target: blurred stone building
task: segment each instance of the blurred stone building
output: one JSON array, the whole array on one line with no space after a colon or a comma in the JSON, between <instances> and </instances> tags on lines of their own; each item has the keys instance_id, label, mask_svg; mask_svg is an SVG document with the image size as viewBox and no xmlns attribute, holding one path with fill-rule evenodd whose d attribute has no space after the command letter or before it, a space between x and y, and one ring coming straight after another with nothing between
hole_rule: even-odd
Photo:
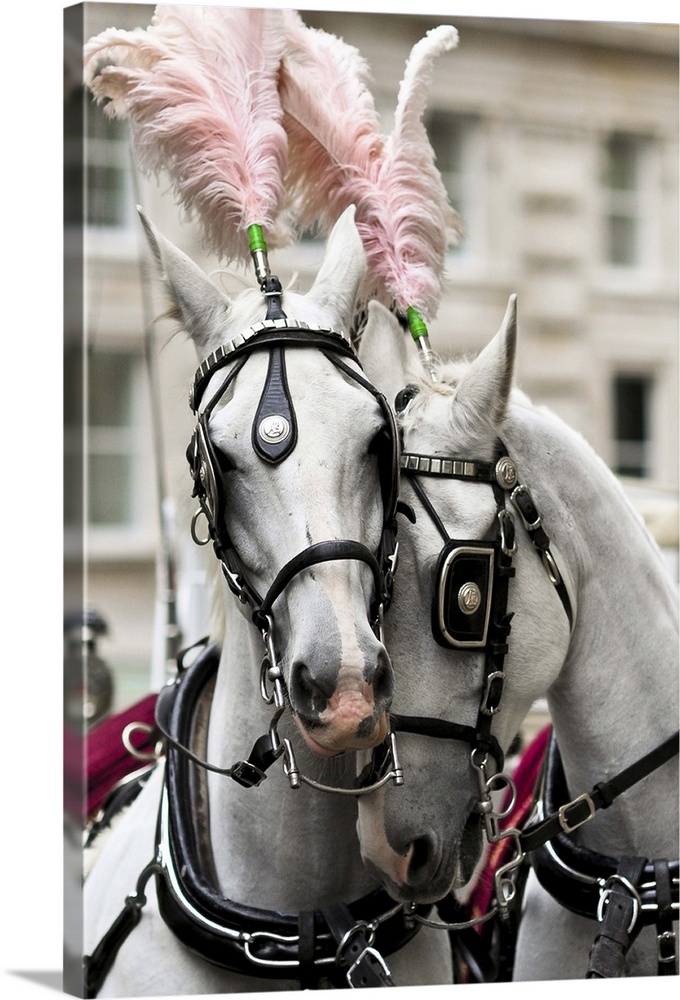
<instances>
[{"instance_id":1,"label":"blurred stone building","mask_svg":"<svg viewBox=\"0 0 680 1000\"><path fill-rule=\"evenodd\" d=\"M510 293L519 293L518 383L535 401L547 404L584 435L626 485L666 553L670 572L677 578L678 393L678 26L668 25L302 11L305 22L340 35L358 48L372 68L374 95L386 133L390 132L399 83L411 46L430 28L446 20L458 28L460 46L437 63L426 120L445 183L465 225L465 239L449 254L447 290L430 330L433 347L444 356L477 352L497 330ZM86 599L110 624L102 649L117 669L120 702L127 702L157 681L163 669L151 652L163 626L165 573L159 529L160 490L180 569L180 625L190 632L209 619L197 606L204 567L188 539L190 485L184 454L193 426L186 393L195 365L193 348L155 319L166 306L144 244L134 205L140 203L162 232L210 272L219 267L202 252L199 235L174 206L168 184L137 177L124 125L108 120L87 98L85 146L66 140L66 268L84 265L86 365ZM84 39L108 27L148 26L154 7L139 4L87 3L82 6ZM304 289L321 260L322 244L311 240L273 256L273 267L285 281L295 272ZM79 446L77 400L84 372L79 362L67 365L65 457L67 479ZM67 40L67 101L80 102L78 58ZM67 506L67 565L76 540L81 492L77 489ZM69 195L78 200L84 187L84 246L68 220ZM153 418L156 401L149 389L148 362L160 388L160 430ZM154 433L162 447L162 468L155 461ZM78 343L79 330L66 330L67 342ZM82 150L86 166L83 180L77 161Z\"/></svg>"}]
</instances>

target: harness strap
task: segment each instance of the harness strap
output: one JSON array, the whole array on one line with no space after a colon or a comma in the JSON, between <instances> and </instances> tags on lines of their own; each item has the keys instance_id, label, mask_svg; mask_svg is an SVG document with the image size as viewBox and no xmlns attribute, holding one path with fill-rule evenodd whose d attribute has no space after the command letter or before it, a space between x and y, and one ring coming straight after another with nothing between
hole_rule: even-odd
<instances>
[{"instance_id":1,"label":"harness strap","mask_svg":"<svg viewBox=\"0 0 680 1000\"><path fill-rule=\"evenodd\" d=\"M415 476L410 476L409 481L415 493L426 510L445 543L451 542L451 538L442 520L419 481Z\"/></svg>"},{"instance_id":2,"label":"harness strap","mask_svg":"<svg viewBox=\"0 0 680 1000\"><path fill-rule=\"evenodd\" d=\"M591 819L599 809L608 808L618 796L646 777L663 764L679 753L680 732L675 732L672 736L607 782L597 783L589 793L584 793L562 806L546 819L531 826L520 835L520 843L523 850L527 853L534 851L561 833L570 833Z\"/></svg>"},{"instance_id":3,"label":"harness strap","mask_svg":"<svg viewBox=\"0 0 680 1000\"><path fill-rule=\"evenodd\" d=\"M657 933L657 969L658 975L677 975L677 958L676 935L673 925L673 899L671 874L669 861L662 859L654 859L653 864L656 887L658 912L656 921Z\"/></svg>"},{"instance_id":4,"label":"harness strap","mask_svg":"<svg viewBox=\"0 0 680 1000\"><path fill-rule=\"evenodd\" d=\"M189 400L192 410L196 412L206 385L214 373L237 358L249 353L256 349L266 349L273 345L278 345L329 348L358 362L356 353L342 334L327 327L313 326L292 318L280 318L276 320L264 320L252 326L212 352L201 364L195 374Z\"/></svg>"},{"instance_id":5,"label":"harness strap","mask_svg":"<svg viewBox=\"0 0 680 1000\"><path fill-rule=\"evenodd\" d=\"M364 561L372 571L378 602L382 591L382 581L381 570L377 560L371 551L360 542L350 540L336 539L314 543L291 558L280 570L261 603L253 613L253 622L260 628L267 628L266 616L270 614L274 603L291 580L303 569L328 561L350 559Z\"/></svg>"},{"instance_id":6,"label":"harness strap","mask_svg":"<svg viewBox=\"0 0 680 1000\"><path fill-rule=\"evenodd\" d=\"M550 549L550 539L542 524L541 517L528 487L522 484L516 487L511 494L511 500L519 512L534 547L541 559L551 582L555 588L562 603L572 631L574 624L574 616L570 598L563 579Z\"/></svg>"},{"instance_id":7,"label":"harness strap","mask_svg":"<svg viewBox=\"0 0 680 1000\"><path fill-rule=\"evenodd\" d=\"M135 891L126 898L123 909L115 919L90 956L84 956L83 962L84 976L84 998L93 998L97 996L112 966L123 943L142 918L142 909L147 901L144 889L150 877L160 869L157 863L154 859L143 870L138 879Z\"/></svg>"},{"instance_id":8,"label":"harness strap","mask_svg":"<svg viewBox=\"0 0 680 1000\"><path fill-rule=\"evenodd\" d=\"M622 858L617 873L609 880L610 884L600 899L605 911L600 907L598 913L601 923L592 948L586 979L622 977L626 953L641 928L639 920L641 905L636 888L646 863L646 857Z\"/></svg>"},{"instance_id":9,"label":"harness strap","mask_svg":"<svg viewBox=\"0 0 680 1000\"><path fill-rule=\"evenodd\" d=\"M504 754L496 737L491 732L483 732L478 728L435 718L390 714L390 725L393 732L399 731L442 739L457 739L468 743L475 749L491 753L501 772L504 765Z\"/></svg>"},{"instance_id":10,"label":"harness strap","mask_svg":"<svg viewBox=\"0 0 680 1000\"><path fill-rule=\"evenodd\" d=\"M298 945L299 977L301 990L316 988L318 977L314 964L315 928L315 919L313 911L304 910L298 913L298 932L299 938Z\"/></svg>"}]
</instances>

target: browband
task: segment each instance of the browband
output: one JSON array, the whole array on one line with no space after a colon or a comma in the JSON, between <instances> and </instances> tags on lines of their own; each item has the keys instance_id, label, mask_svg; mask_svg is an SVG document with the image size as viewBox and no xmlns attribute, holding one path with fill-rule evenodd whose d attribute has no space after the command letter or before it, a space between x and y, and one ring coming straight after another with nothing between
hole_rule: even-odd
<instances>
[{"instance_id":1,"label":"browband","mask_svg":"<svg viewBox=\"0 0 680 1000\"><path fill-rule=\"evenodd\" d=\"M330 347L334 350L351 358L358 363L358 358L354 350L343 334L328 327L306 323L293 318L279 318L259 322L234 337L207 356L195 372L193 384L189 396L189 403L193 412L197 411L204 388L211 376L216 371L242 354L244 349L265 348L277 343L285 343L290 346L317 347ZM295 335L304 333L304 338Z\"/></svg>"}]
</instances>

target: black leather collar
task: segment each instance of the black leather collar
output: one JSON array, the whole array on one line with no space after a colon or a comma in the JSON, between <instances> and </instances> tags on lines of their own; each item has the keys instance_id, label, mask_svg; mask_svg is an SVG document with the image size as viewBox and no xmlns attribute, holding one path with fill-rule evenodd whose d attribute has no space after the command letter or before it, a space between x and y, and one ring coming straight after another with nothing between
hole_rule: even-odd
<instances>
[{"instance_id":1,"label":"black leather collar","mask_svg":"<svg viewBox=\"0 0 680 1000\"><path fill-rule=\"evenodd\" d=\"M298 979L310 982L309 967L303 972L300 956L304 946L311 959L317 986L327 980L332 986L347 987L347 969L334 963L339 944L332 930L333 917L320 909L307 914L270 911L237 903L222 896L217 887L208 847L199 834L205 822L204 771L194 766L185 755L168 746L163 805L159 817L158 834L163 870L155 875L161 917L183 944L213 964L233 971L269 979ZM185 745L195 745L193 730L207 708L219 660L218 648L210 645L192 664L177 691L171 718L172 734ZM378 925L372 945L383 956L398 950L417 933L420 924L405 919L401 908ZM395 903L381 887L344 907L354 923L370 923L395 909ZM432 907L422 906L416 911L425 916Z\"/></svg>"}]
</instances>

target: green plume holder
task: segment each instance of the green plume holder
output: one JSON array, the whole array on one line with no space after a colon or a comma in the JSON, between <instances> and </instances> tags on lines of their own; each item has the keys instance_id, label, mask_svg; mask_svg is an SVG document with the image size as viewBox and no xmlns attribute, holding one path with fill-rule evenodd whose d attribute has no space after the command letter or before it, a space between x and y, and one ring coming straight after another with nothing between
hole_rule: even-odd
<instances>
[{"instance_id":1,"label":"green plume holder","mask_svg":"<svg viewBox=\"0 0 680 1000\"><path fill-rule=\"evenodd\" d=\"M249 247L259 285L262 286L270 275L267 246L263 234L261 225L253 224L248 227Z\"/></svg>"},{"instance_id":2,"label":"green plume holder","mask_svg":"<svg viewBox=\"0 0 680 1000\"><path fill-rule=\"evenodd\" d=\"M413 307L409 306L407 309L407 317L411 334L420 353L421 360L433 381L437 381L434 367L434 354L430 346L428 331L426 324L419 312Z\"/></svg>"}]
</instances>

